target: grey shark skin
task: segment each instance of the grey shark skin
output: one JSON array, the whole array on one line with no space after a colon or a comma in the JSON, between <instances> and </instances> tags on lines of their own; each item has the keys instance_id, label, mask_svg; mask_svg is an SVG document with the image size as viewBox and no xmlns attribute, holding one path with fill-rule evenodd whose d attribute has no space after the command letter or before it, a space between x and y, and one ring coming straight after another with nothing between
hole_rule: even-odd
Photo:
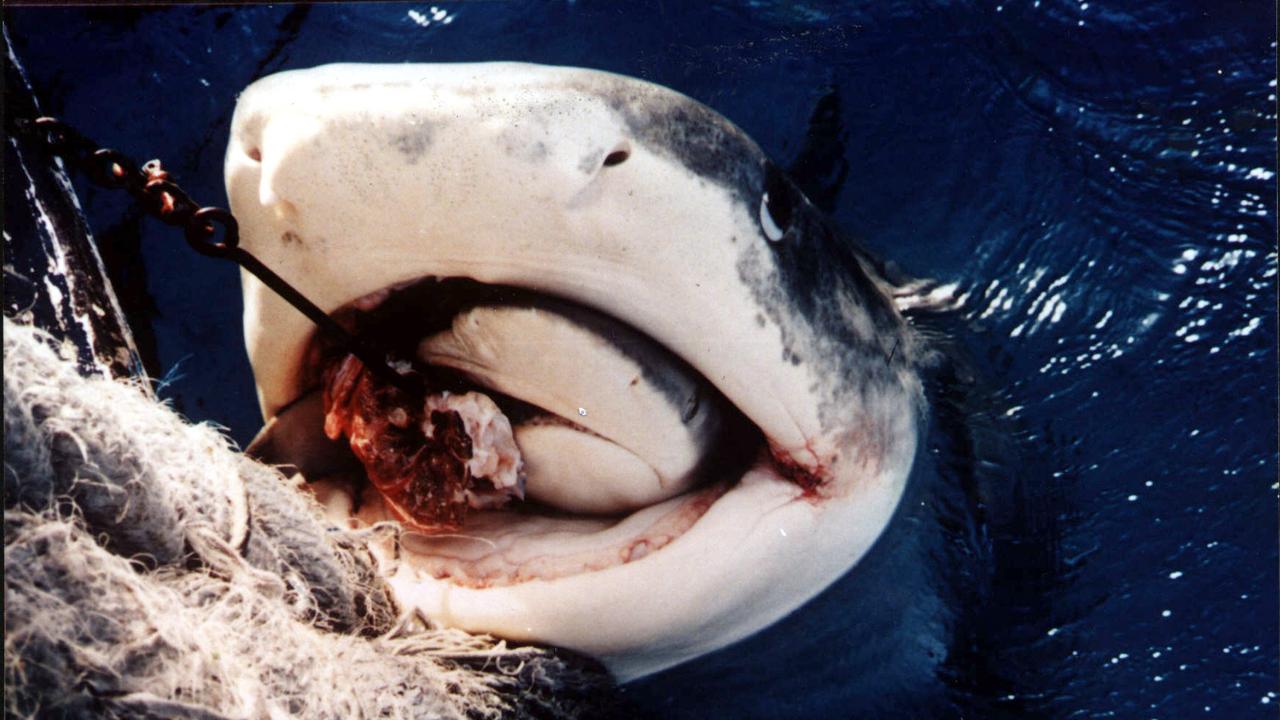
<instances>
[{"instance_id":1,"label":"grey shark skin","mask_svg":"<svg viewBox=\"0 0 1280 720\"><path fill-rule=\"evenodd\" d=\"M865 554L894 512L913 462L924 405L915 365L918 343L871 267L745 134L714 111L674 91L642 81L590 70L496 63L468 65L334 65L266 77L241 94L226 161L227 190L247 248L328 311L377 297L383 289L423 278L459 278L547 295L633 329L695 371L761 432L767 442L754 463L723 491L696 490L611 518L534 518L491 512L457 538L418 538L400 562L389 549L383 567L399 601L441 624L577 649L602 659L623 681L645 675L743 639L797 608L847 571ZM307 392L312 330L301 315L245 276L245 334L264 414L270 420ZM619 367L616 349L587 339L571 348L537 344L542 323L524 329L538 356L572 355L572 369L550 383L579 406L588 423L594 389ZM485 378L518 386L524 357L492 357ZM319 491L338 521L376 522L377 513ZM623 415L613 440L626 447L626 435L655 432L641 415ZM553 322L576 323L571 312Z\"/></svg>"}]
</instances>

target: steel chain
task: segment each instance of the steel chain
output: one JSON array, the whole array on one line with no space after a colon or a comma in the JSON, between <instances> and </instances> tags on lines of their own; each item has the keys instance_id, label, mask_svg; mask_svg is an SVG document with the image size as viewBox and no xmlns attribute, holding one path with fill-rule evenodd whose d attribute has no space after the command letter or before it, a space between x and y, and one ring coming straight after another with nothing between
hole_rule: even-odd
<instances>
[{"instance_id":1,"label":"steel chain","mask_svg":"<svg viewBox=\"0 0 1280 720\"><path fill-rule=\"evenodd\" d=\"M200 206L172 179L159 160L153 160L140 166L128 156L117 150L101 147L61 120L48 116L38 118L31 123L37 138L41 138L48 149L61 157L97 185L107 188L126 190L148 214L168 225L182 228L190 246L205 256L229 258L229 251L238 245L238 228L230 212L222 208ZM223 235L219 242L210 242L218 229L217 225L222 225Z\"/></svg>"}]
</instances>

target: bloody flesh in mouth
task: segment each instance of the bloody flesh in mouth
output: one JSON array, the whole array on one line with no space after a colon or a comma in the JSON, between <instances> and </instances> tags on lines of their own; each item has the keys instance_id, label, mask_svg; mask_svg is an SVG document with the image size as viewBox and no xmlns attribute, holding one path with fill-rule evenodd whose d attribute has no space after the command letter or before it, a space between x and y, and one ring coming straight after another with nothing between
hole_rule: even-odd
<instances>
[{"instance_id":1,"label":"bloody flesh in mouth","mask_svg":"<svg viewBox=\"0 0 1280 720\"><path fill-rule=\"evenodd\" d=\"M421 531L436 532L458 530L470 510L498 507L523 494L520 460L509 421L488 396L475 392L416 395L377 378L352 354L330 362L323 372L324 431L331 440L347 436L350 448L364 466L368 480L381 495L392 514L403 523Z\"/></svg>"}]
</instances>

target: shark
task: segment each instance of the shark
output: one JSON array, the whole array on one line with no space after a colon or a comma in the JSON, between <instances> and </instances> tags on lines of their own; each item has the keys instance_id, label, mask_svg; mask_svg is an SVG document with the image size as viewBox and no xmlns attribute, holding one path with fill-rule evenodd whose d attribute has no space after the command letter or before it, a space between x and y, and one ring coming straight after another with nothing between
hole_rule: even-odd
<instances>
[{"instance_id":1,"label":"shark","mask_svg":"<svg viewBox=\"0 0 1280 720\"><path fill-rule=\"evenodd\" d=\"M598 658L621 682L640 678L730 645L794 612L854 567L880 537L904 494L928 412L919 371L923 343L895 303L894 288L867 253L849 239L741 129L707 106L661 85L596 70L502 62L470 64L331 65L279 73L254 82L237 100L225 162L226 187L242 245L346 326L454 379L452 402L470 396L509 452L506 480L481 483L506 490L500 502L478 503L445 532L416 526L367 477L348 444L326 433L326 369L335 351L303 316L247 273L243 278L245 340L266 425L251 449L267 461L296 466L334 523L401 529L373 546L395 601L435 625L568 648Z\"/></svg>"}]
</instances>

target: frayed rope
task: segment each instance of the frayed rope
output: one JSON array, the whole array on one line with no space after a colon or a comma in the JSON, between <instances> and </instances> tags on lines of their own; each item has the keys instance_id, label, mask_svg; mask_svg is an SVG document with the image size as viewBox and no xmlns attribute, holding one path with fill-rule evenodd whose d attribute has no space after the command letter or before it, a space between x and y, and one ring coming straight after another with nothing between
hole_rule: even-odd
<instances>
[{"instance_id":1,"label":"frayed rope","mask_svg":"<svg viewBox=\"0 0 1280 720\"><path fill-rule=\"evenodd\" d=\"M607 678L596 666L556 650L510 647L493 639L429 627L397 611L366 547L373 534L328 527L315 504L272 469L245 458L211 427L191 425L126 382L83 378L54 351L52 337L4 320L5 713L13 717L64 716L224 718L460 718L613 716L621 711Z\"/></svg>"}]
</instances>

